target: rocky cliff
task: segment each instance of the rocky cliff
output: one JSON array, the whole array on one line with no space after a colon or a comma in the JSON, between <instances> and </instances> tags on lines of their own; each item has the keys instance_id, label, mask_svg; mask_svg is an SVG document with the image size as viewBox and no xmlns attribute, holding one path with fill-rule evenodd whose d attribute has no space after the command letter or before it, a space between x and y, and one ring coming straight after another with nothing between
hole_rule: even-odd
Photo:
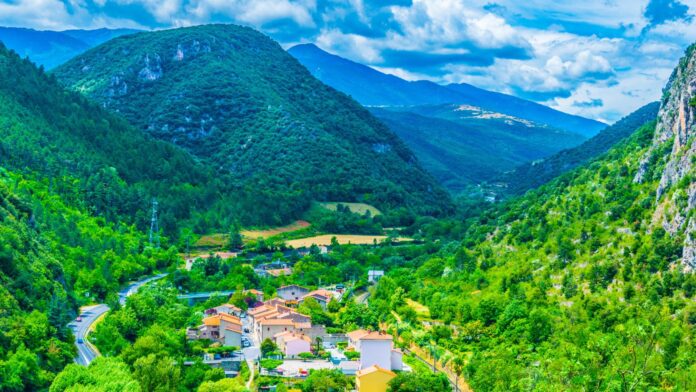
<instances>
[{"instance_id":1,"label":"rocky cliff","mask_svg":"<svg viewBox=\"0 0 696 392\"><path fill-rule=\"evenodd\" d=\"M651 176L659 176L660 180L656 192L658 206L653 216L653 224L664 229L673 236L683 236L684 242L682 261L690 270L696 267L696 223L693 210L696 205L696 185L694 181L694 163L696 163L696 146L693 141L696 130L696 44L689 48L672 75L666 87L658 116L653 145L642 159L640 169L635 178L636 183L645 181Z\"/></svg>"}]
</instances>

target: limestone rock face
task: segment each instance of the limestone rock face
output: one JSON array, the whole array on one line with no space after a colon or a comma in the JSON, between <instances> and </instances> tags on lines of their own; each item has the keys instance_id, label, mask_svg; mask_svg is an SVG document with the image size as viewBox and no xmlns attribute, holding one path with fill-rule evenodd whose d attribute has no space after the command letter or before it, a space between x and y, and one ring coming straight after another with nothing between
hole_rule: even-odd
<instances>
[{"instance_id":1,"label":"limestone rock face","mask_svg":"<svg viewBox=\"0 0 696 392\"><path fill-rule=\"evenodd\" d=\"M664 166L660 173L660 179L656 194L659 207L653 218L653 225L662 227L672 235L684 234L684 247L682 260L686 267L692 269L696 268L696 238L696 223L691 212L696 204L696 185L693 181L694 167L696 160L696 145L693 141L696 130L696 45L692 45L673 73L666 87L658 116L653 145L641 162L640 168L635 178L636 183L645 181L651 165L657 165L654 155L659 151L669 150Z\"/></svg>"}]
</instances>

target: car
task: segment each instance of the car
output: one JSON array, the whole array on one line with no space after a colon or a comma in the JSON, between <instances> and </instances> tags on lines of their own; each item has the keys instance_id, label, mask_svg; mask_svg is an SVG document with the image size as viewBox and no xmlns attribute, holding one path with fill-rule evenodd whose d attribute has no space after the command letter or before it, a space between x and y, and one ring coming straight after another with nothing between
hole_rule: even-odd
<instances>
[{"instance_id":1,"label":"car","mask_svg":"<svg viewBox=\"0 0 696 392\"><path fill-rule=\"evenodd\" d=\"M247 333L251 332L250 331L249 328L244 328L244 332Z\"/></svg>"},{"instance_id":2,"label":"car","mask_svg":"<svg viewBox=\"0 0 696 392\"><path fill-rule=\"evenodd\" d=\"M82 322L82 317L80 316L79 315L76 319L77 322Z\"/></svg>"},{"instance_id":3,"label":"car","mask_svg":"<svg viewBox=\"0 0 696 392\"><path fill-rule=\"evenodd\" d=\"M81 338L78 338L77 341L78 344L83 344L84 342L85 341Z\"/></svg>"},{"instance_id":4,"label":"car","mask_svg":"<svg viewBox=\"0 0 696 392\"><path fill-rule=\"evenodd\" d=\"M251 345L249 341L242 341L242 347L245 348L250 347Z\"/></svg>"}]
</instances>

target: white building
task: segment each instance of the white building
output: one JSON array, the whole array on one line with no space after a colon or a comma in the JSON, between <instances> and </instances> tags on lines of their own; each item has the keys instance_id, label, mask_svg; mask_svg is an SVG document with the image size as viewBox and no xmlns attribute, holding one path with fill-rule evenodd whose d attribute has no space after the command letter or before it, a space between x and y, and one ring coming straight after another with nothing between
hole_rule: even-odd
<instances>
[{"instance_id":1,"label":"white building","mask_svg":"<svg viewBox=\"0 0 696 392\"><path fill-rule=\"evenodd\" d=\"M349 347L352 347L360 353L360 369L365 369L371 366L375 365L388 370L401 370L403 366L402 361L402 355L400 351L394 349L392 336L384 332L357 330L347 334L349 341Z\"/></svg>"},{"instance_id":2,"label":"white building","mask_svg":"<svg viewBox=\"0 0 696 392\"><path fill-rule=\"evenodd\" d=\"M384 276L384 271L382 270L369 270L368 273L368 282L371 283L376 283L380 278Z\"/></svg>"},{"instance_id":3,"label":"white building","mask_svg":"<svg viewBox=\"0 0 696 392\"><path fill-rule=\"evenodd\" d=\"M297 285L289 285L287 286L283 286L277 289L277 293L278 297L284 300L289 301L298 301L304 296L310 292L310 290L304 287Z\"/></svg>"}]
</instances>

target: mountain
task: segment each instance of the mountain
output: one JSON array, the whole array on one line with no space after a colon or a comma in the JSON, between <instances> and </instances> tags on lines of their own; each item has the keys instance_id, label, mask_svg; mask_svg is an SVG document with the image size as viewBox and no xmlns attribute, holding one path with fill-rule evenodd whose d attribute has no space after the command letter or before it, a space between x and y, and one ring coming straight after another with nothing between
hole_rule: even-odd
<instances>
[{"instance_id":1,"label":"mountain","mask_svg":"<svg viewBox=\"0 0 696 392\"><path fill-rule=\"evenodd\" d=\"M27 28L5 27L0 27L0 41L7 47L17 52L23 57L28 57L37 64L49 69L61 64L92 47L115 37L136 32L138 30L126 29L69 30L63 31L41 31Z\"/></svg>"},{"instance_id":2,"label":"mountain","mask_svg":"<svg viewBox=\"0 0 696 392\"><path fill-rule=\"evenodd\" d=\"M217 192L221 189L209 180L213 178L187 153L176 147L147 137L117 117L58 85L55 79L0 44L0 304L0 391L47 391L52 380L76 355L74 336L67 324L77 316L80 306L102 302L117 303L116 291L130 280L173 265L178 259L176 248L169 248L171 238L163 237L161 250L148 245L148 236L137 228L139 221L148 221L151 197L157 197L164 212L159 218L164 229L172 222L184 224L197 207L210 205L203 192ZM165 234L179 232L177 227Z\"/></svg>"},{"instance_id":3,"label":"mountain","mask_svg":"<svg viewBox=\"0 0 696 392\"><path fill-rule=\"evenodd\" d=\"M657 116L660 105L659 101L644 106L605 129L579 146L561 151L549 157L526 163L503 175L496 180L505 184L505 193L514 195L523 193L530 189L537 187L566 172L594 158L603 154L620 141L630 136L634 131L647 122L653 121Z\"/></svg>"},{"instance_id":4,"label":"mountain","mask_svg":"<svg viewBox=\"0 0 696 392\"><path fill-rule=\"evenodd\" d=\"M606 124L578 116L567 114L536 103L508 95L485 90L466 84L453 84L446 86L427 81L406 81L395 76L382 73L369 67L326 52L312 44L301 44L291 48L287 51L300 61L312 74L325 83L351 96L363 105L370 106L403 106L450 103L469 105L479 107L489 111L501 113L570 131L590 138L604 128Z\"/></svg>"},{"instance_id":5,"label":"mountain","mask_svg":"<svg viewBox=\"0 0 696 392\"><path fill-rule=\"evenodd\" d=\"M694 131L696 124L696 44L687 51L665 89L658 116L642 126L601 155L520 196L492 206L490 210L467 223L461 243L454 240L442 249L383 276L370 298L370 304L385 314L395 312L391 326L415 342L425 334L433 338L422 345L434 352L443 352L465 363L463 376L473 391L541 391L694 390L696 383L692 376L696 361L693 356L696 285L696 240L694 210L696 203ZM421 232L453 231L451 223L437 222ZM655 111L653 104L637 119L638 124Z\"/></svg>"},{"instance_id":6,"label":"mountain","mask_svg":"<svg viewBox=\"0 0 696 392\"><path fill-rule=\"evenodd\" d=\"M665 89L652 145L640 161L640 167L633 180L638 183L648 183L653 180L659 179L656 195L658 207L652 217L652 224L663 229L673 237L683 242L683 264L690 269L696 268L696 220L693 216L693 210L696 203L696 187L694 183L696 172L696 148L693 143L696 130L696 43L690 47L673 72Z\"/></svg>"},{"instance_id":7,"label":"mountain","mask_svg":"<svg viewBox=\"0 0 696 392\"><path fill-rule=\"evenodd\" d=\"M486 111L480 108L464 105L441 104L431 105L396 107L374 107L369 110L391 128L414 152L425 168L442 184L454 193L461 193L470 187L495 178L505 171L511 170L522 163L546 157L562 149L575 146L583 142L584 138L576 134L507 115Z\"/></svg>"},{"instance_id":8,"label":"mountain","mask_svg":"<svg viewBox=\"0 0 696 392\"><path fill-rule=\"evenodd\" d=\"M232 175L242 188L262 189L268 193L296 194L306 192L304 199L326 201L365 201L385 209L405 207L420 213L433 214L449 209L450 199L430 175L423 170L412 152L398 137L355 101L318 81L300 64L271 39L252 29L231 25L207 25L195 27L133 34L116 38L92 49L57 68L53 74L66 86L120 114L144 133L182 147L222 175Z\"/></svg>"}]
</instances>

